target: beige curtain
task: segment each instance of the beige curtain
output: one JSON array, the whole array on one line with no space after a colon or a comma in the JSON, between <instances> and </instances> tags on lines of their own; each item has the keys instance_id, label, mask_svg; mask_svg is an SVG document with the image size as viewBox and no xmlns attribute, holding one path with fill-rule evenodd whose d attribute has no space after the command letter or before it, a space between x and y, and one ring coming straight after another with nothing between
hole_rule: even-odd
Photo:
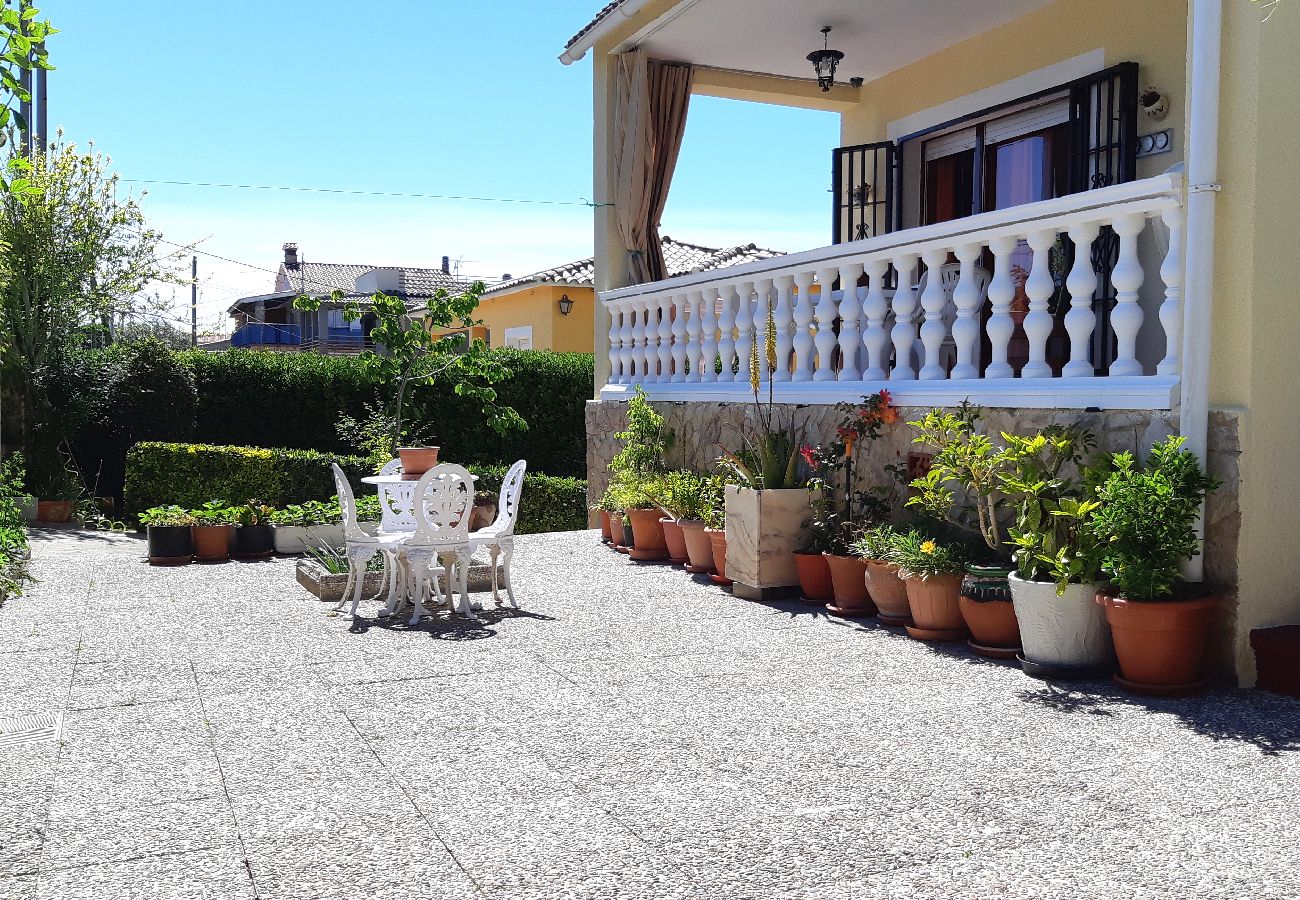
<instances>
[{"instance_id":1,"label":"beige curtain","mask_svg":"<svg viewBox=\"0 0 1300 900\"><path fill-rule=\"evenodd\" d=\"M658 230L659 221L665 207L686 124L692 75L691 67L648 60L640 51L632 51L619 55L615 102L614 202L621 235L629 256L630 271L635 284L667 277Z\"/></svg>"}]
</instances>

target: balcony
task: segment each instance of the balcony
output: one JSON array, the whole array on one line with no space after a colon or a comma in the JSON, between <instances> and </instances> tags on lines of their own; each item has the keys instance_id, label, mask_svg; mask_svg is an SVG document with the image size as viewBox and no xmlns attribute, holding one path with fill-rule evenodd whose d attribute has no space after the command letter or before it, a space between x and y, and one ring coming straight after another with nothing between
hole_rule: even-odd
<instances>
[{"instance_id":1,"label":"balcony","mask_svg":"<svg viewBox=\"0 0 1300 900\"><path fill-rule=\"evenodd\" d=\"M639 384L653 400L744 401L752 398L749 363L756 343L761 358L769 328L774 332L776 367L759 366L764 396L769 378L777 402L830 405L887 387L900 405L954 405L968 399L981 405L1044 408L1169 409L1177 404L1182 336L1182 181L1180 175L1165 175L734 267L607 291L599 295L613 322L607 336L611 377L600 393L601 399L623 399Z\"/></svg>"},{"instance_id":2,"label":"balcony","mask_svg":"<svg viewBox=\"0 0 1300 900\"><path fill-rule=\"evenodd\" d=\"M234 348L265 347L298 347L302 342L301 325L290 324L249 323L237 328L231 337L230 344Z\"/></svg>"}]
</instances>

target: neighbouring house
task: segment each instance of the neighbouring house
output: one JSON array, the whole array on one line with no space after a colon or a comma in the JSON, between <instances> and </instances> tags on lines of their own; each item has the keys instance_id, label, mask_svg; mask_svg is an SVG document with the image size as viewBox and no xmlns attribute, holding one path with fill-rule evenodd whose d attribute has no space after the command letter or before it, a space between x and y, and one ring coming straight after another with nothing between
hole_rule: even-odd
<instances>
[{"instance_id":1,"label":"neighbouring house","mask_svg":"<svg viewBox=\"0 0 1300 900\"><path fill-rule=\"evenodd\" d=\"M472 329L473 337L483 339L489 346L561 351L592 352L591 338L595 311L594 258L589 257L519 278L507 278L490 288L483 296L475 315L483 324ZM669 273L677 275L718 269L782 255L777 251L760 248L753 244L720 249L682 242L666 236L660 242Z\"/></svg>"},{"instance_id":2,"label":"neighbouring house","mask_svg":"<svg viewBox=\"0 0 1300 900\"><path fill-rule=\"evenodd\" d=\"M834 419L829 406L887 387L911 411L969 400L986 408L989 428L1030 430L1051 422L1086 421L1106 448L1143 450L1166 435L1179 432L1223 484L1205 510L1203 551L1189 571L1229 595L1213 638L1217 666L1246 686L1255 682L1251 629L1300 620L1300 488L1292 445L1300 431L1300 319L1295 304L1296 212L1300 175L1291 151L1300 83L1300 11L1284 3L1268 22L1249 0L997 0L963 4L932 0L864 4L833 0L614 0L566 45L561 61L593 57L594 140L595 249L597 397L588 408L590 490L599 494L627 396L639 384L705 459L751 415L744 363L772 305L780 360L773 384L778 403L822 409L821 427ZM831 196L825 246L727 269L674 277L654 256L655 236L692 94L819 110L839 115L841 139L825 161ZM715 134L718 154L732 157L765 140L759 125L750 133ZM825 46L842 54L837 71L814 72L809 56Z\"/></svg>"},{"instance_id":3,"label":"neighbouring house","mask_svg":"<svg viewBox=\"0 0 1300 900\"><path fill-rule=\"evenodd\" d=\"M449 258L444 255L440 269L309 262L301 258L297 244L286 242L272 293L238 298L228 310L235 323L229 347L354 355L373 345L368 337L374 324L374 316L364 312L373 294L380 292L402 298L413 311L426 304L438 289L461 291L469 284L450 272ZM326 300L319 311L307 312L293 308L293 300L302 294L328 298L337 290L342 298ZM360 319L349 323L344 316L344 305L356 303L364 311Z\"/></svg>"}]
</instances>

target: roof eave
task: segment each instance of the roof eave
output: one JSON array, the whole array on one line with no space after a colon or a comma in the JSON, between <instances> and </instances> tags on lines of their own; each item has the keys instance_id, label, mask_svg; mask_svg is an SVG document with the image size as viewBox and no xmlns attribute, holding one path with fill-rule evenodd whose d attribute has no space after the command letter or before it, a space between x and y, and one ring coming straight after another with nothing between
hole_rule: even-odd
<instances>
[{"instance_id":1,"label":"roof eave","mask_svg":"<svg viewBox=\"0 0 1300 900\"><path fill-rule=\"evenodd\" d=\"M564 48L558 58L565 66L581 60L594 45L621 24L621 20L632 17L651 2L651 0L624 0L617 8Z\"/></svg>"}]
</instances>

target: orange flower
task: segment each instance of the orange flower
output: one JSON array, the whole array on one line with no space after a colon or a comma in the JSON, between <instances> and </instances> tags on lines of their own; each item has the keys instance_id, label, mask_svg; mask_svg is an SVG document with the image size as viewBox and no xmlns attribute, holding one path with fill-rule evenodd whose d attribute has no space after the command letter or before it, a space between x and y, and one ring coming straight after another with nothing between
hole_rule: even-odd
<instances>
[{"instance_id":1,"label":"orange flower","mask_svg":"<svg viewBox=\"0 0 1300 900\"><path fill-rule=\"evenodd\" d=\"M882 423L891 424L898 422L899 415L896 408L891 405L884 408L877 413L877 417Z\"/></svg>"}]
</instances>

